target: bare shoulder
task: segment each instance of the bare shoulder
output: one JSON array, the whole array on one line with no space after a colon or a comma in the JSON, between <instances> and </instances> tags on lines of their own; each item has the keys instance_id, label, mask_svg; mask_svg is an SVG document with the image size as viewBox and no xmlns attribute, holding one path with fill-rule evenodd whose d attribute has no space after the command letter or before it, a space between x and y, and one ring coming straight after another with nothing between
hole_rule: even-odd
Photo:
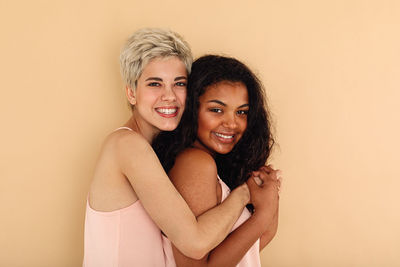
<instances>
[{"instance_id":1,"label":"bare shoulder","mask_svg":"<svg viewBox=\"0 0 400 267\"><path fill-rule=\"evenodd\" d=\"M103 144L100 158L105 159L103 162L107 165L112 164L114 165L118 172L123 173L132 182L131 178L134 177L134 174L144 168L153 169L162 169L157 156L151 146L143 136L136 132L127 130L119 130L108 135Z\"/></svg>"},{"instance_id":2,"label":"bare shoulder","mask_svg":"<svg viewBox=\"0 0 400 267\"><path fill-rule=\"evenodd\" d=\"M209 190L213 191L217 182L217 169L216 164L212 156L202 150L195 148L188 148L178 155L176 159L175 164L169 173L169 177L176 187L182 194L182 190L190 194L193 194L198 191L203 192Z\"/></svg>"},{"instance_id":3,"label":"bare shoulder","mask_svg":"<svg viewBox=\"0 0 400 267\"><path fill-rule=\"evenodd\" d=\"M146 165L138 160L144 158L139 156L144 153L139 150L147 150L150 146L142 136L135 132L127 130L119 130L108 135L103 142L100 154L97 160L90 191L91 206L99 210L106 211L110 211L125 207L137 200L137 196L130 178L127 174L127 169L131 166L137 169L135 165L140 166ZM128 177L129 182L126 181Z\"/></svg>"},{"instance_id":4,"label":"bare shoulder","mask_svg":"<svg viewBox=\"0 0 400 267\"><path fill-rule=\"evenodd\" d=\"M151 145L147 141L143 136L138 133L134 131L126 130L118 130L108 135L103 144L103 150L118 154L121 153L125 154L126 152L132 156L139 155L144 152L148 152L152 151Z\"/></svg>"},{"instance_id":5,"label":"bare shoulder","mask_svg":"<svg viewBox=\"0 0 400 267\"><path fill-rule=\"evenodd\" d=\"M202 150L195 148L189 148L182 152L177 158L174 166L169 173L170 178L179 192L185 200L195 215L197 216L203 213L209 209L217 205L217 169L216 164L212 156Z\"/></svg>"},{"instance_id":6,"label":"bare shoulder","mask_svg":"<svg viewBox=\"0 0 400 267\"><path fill-rule=\"evenodd\" d=\"M176 160L176 164L182 165L184 164L188 164L191 166L196 165L194 166L210 168L214 167L216 168L215 160L214 159L211 155L204 151L200 149L196 148L187 148L181 153L177 156Z\"/></svg>"},{"instance_id":7,"label":"bare shoulder","mask_svg":"<svg viewBox=\"0 0 400 267\"><path fill-rule=\"evenodd\" d=\"M216 177L217 173L217 169L216 164L214 159L211 155L200 149L196 148L188 148L178 155L175 161L175 164L172 171L176 171L185 172L187 177L192 176L202 175L205 179L208 177Z\"/></svg>"}]
</instances>

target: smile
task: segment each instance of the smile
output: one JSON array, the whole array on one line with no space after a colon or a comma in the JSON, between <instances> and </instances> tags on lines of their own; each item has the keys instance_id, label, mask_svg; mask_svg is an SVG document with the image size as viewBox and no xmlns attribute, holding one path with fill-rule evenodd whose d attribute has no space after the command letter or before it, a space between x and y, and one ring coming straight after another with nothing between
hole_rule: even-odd
<instances>
[{"instance_id":1,"label":"smile","mask_svg":"<svg viewBox=\"0 0 400 267\"><path fill-rule=\"evenodd\" d=\"M157 113L163 117L174 117L176 116L178 112L178 108L174 107L172 109L172 107L170 108L157 108L155 109Z\"/></svg>"},{"instance_id":2,"label":"smile","mask_svg":"<svg viewBox=\"0 0 400 267\"><path fill-rule=\"evenodd\" d=\"M215 136L216 136L218 140L224 143L229 143L233 142L234 138L234 135L228 135L215 132L213 132Z\"/></svg>"}]
</instances>

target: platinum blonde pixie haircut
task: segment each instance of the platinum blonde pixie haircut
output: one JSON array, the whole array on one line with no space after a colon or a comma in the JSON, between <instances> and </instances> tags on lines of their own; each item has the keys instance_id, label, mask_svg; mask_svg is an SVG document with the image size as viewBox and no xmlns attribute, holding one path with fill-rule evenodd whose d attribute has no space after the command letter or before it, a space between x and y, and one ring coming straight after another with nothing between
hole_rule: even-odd
<instances>
[{"instance_id":1,"label":"platinum blonde pixie haircut","mask_svg":"<svg viewBox=\"0 0 400 267\"><path fill-rule=\"evenodd\" d=\"M165 58L173 56L177 57L185 64L188 75L190 72L193 59L191 50L187 42L178 34L170 30L157 28L145 28L137 31L128 39L120 54L120 65L122 77L126 86L128 86L135 91L136 87L136 83L142 73L145 66L154 58Z\"/></svg>"}]
</instances>

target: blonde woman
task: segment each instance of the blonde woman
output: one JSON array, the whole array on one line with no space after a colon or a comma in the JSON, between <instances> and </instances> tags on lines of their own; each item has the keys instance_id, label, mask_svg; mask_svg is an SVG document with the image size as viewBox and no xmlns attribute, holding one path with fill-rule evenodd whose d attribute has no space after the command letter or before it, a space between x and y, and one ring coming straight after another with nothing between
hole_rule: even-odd
<instances>
[{"instance_id":1,"label":"blonde woman","mask_svg":"<svg viewBox=\"0 0 400 267\"><path fill-rule=\"evenodd\" d=\"M187 80L192 61L192 56L188 45L179 35L171 31L158 29L144 29L136 32L128 41L121 54L120 59L122 75L126 85L126 96L132 108L132 114L125 124L111 133L104 142L95 170L88 197L85 223L84 266L88 267L115 266L165 266L165 262L162 241L161 231L165 233L173 244L185 255L191 258L200 259L225 238L250 198L248 186L243 185L232 191L224 202L196 218L184 200L169 180L151 146L153 139L162 131L171 131L176 128L181 118L185 105Z\"/></svg>"}]
</instances>

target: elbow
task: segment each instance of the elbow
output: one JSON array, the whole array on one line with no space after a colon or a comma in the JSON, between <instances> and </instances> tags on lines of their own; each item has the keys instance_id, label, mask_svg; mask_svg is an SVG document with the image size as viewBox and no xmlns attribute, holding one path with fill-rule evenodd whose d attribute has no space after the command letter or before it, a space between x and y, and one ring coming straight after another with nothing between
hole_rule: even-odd
<instances>
[{"instance_id":1,"label":"elbow","mask_svg":"<svg viewBox=\"0 0 400 267\"><path fill-rule=\"evenodd\" d=\"M277 232L277 227L274 227L270 233L270 238L271 240L276 236Z\"/></svg>"},{"instance_id":2,"label":"elbow","mask_svg":"<svg viewBox=\"0 0 400 267\"><path fill-rule=\"evenodd\" d=\"M188 257L197 260L199 260L203 258L208 254L209 250L210 249L199 242L195 242L191 244L189 244L181 250L179 251L183 252L181 253Z\"/></svg>"}]
</instances>

